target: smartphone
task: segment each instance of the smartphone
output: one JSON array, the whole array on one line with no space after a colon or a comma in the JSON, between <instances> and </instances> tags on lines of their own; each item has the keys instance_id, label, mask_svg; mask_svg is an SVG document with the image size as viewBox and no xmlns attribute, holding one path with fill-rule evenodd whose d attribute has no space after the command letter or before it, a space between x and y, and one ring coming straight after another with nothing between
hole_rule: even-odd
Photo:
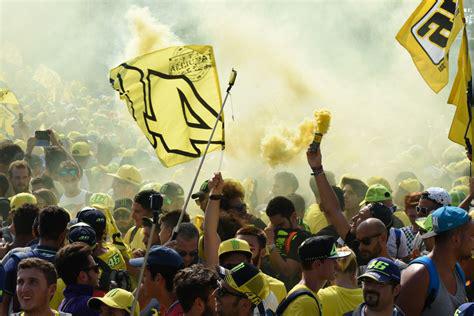
<instances>
[{"instance_id":1,"label":"smartphone","mask_svg":"<svg viewBox=\"0 0 474 316\"><path fill-rule=\"evenodd\" d=\"M35 134L36 142L35 146L39 146L44 147L50 146L50 136L48 132L49 131L35 131Z\"/></svg>"}]
</instances>

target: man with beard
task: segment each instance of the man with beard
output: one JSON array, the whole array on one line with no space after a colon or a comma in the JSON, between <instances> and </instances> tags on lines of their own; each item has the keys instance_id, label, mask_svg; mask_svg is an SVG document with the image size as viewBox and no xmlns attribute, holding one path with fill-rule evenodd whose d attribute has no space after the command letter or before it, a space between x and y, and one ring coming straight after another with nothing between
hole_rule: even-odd
<instances>
[{"instance_id":1,"label":"man with beard","mask_svg":"<svg viewBox=\"0 0 474 316\"><path fill-rule=\"evenodd\" d=\"M218 285L218 276L216 272L201 265L192 265L192 266L184 269L177 273L174 280L174 286L176 293L176 295L183 309L184 315L189 316L206 316L215 315L215 297L214 292Z\"/></svg>"},{"instance_id":2,"label":"man with beard","mask_svg":"<svg viewBox=\"0 0 474 316\"><path fill-rule=\"evenodd\" d=\"M347 316L380 315L404 316L404 314L399 307L394 304L395 300L400 291L400 271L397 265L392 260L381 257L371 260L368 265L366 272L358 278L362 283L364 302L355 310L344 315Z\"/></svg>"},{"instance_id":3,"label":"man with beard","mask_svg":"<svg viewBox=\"0 0 474 316\"><path fill-rule=\"evenodd\" d=\"M461 208L450 206L443 206L432 213L432 231L423 235L423 237L435 236L434 249L426 256L420 257L411 262L409 267L404 271L401 281L401 290L397 302L407 315L452 315L459 306L467 301L464 279L464 274L457 262L471 257L474 231L474 225L470 216Z\"/></svg>"},{"instance_id":4,"label":"man with beard","mask_svg":"<svg viewBox=\"0 0 474 316\"><path fill-rule=\"evenodd\" d=\"M359 224L356 230L356 238L359 243L359 254L361 258L367 261L379 257L389 258L392 259L388 252L387 244L388 232L383 222L376 218L369 218ZM400 269L406 267L406 264L401 261L394 259L394 261ZM361 269L362 273L363 269Z\"/></svg>"},{"instance_id":5,"label":"man with beard","mask_svg":"<svg viewBox=\"0 0 474 316\"><path fill-rule=\"evenodd\" d=\"M31 193L29 186L32 172L29 166L26 161L20 160L19 161L15 161L11 163L8 170L8 174L9 180L12 186L13 192L15 194L26 192Z\"/></svg>"}]
</instances>

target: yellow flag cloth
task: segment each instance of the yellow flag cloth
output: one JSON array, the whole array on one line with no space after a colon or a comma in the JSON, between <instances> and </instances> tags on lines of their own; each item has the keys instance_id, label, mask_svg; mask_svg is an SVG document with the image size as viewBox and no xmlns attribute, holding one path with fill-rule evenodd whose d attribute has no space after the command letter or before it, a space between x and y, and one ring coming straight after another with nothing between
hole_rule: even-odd
<instances>
[{"instance_id":1,"label":"yellow flag cloth","mask_svg":"<svg viewBox=\"0 0 474 316\"><path fill-rule=\"evenodd\" d=\"M120 98L126 102L129 112L154 148L159 159L164 166L170 167L201 156L210 137L211 132L221 107L221 97L213 50L211 46L191 46L172 47L153 52L136 58L120 65L110 71L110 80L113 88L119 92ZM224 121L221 117L213 137L209 151L224 149Z\"/></svg>"},{"instance_id":2,"label":"yellow flag cloth","mask_svg":"<svg viewBox=\"0 0 474 316\"><path fill-rule=\"evenodd\" d=\"M398 41L410 54L418 70L431 89L437 93L442 90L449 80L448 59L449 48L462 27L463 22L461 17L463 8L463 4L462 0L423 0L402 27L396 37Z\"/></svg>"},{"instance_id":3,"label":"yellow flag cloth","mask_svg":"<svg viewBox=\"0 0 474 316\"><path fill-rule=\"evenodd\" d=\"M456 111L454 116L449 134L449 139L463 146L466 146L465 136L470 139L471 146L473 144L469 121L469 108L472 104L472 78L471 67L466 29L464 27L461 46L458 59L458 69L448 101L447 102L456 106Z\"/></svg>"},{"instance_id":4,"label":"yellow flag cloth","mask_svg":"<svg viewBox=\"0 0 474 316\"><path fill-rule=\"evenodd\" d=\"M14 93L8 89L4 88L0 88L0 103L5 104L7 104L18 105L19 103Z\"/></svg>"}]
</instances>

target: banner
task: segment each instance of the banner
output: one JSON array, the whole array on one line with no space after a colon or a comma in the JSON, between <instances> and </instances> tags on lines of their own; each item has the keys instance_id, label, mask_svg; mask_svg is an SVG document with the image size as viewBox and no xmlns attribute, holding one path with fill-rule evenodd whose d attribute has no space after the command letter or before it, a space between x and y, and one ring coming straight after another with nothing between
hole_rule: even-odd
<instances>
[{"instance_id":1,"label":"banner","mask_svg":"<svg viewBox=\"0 0 474 316\"><path fill-rule=\"evenodd\" d=\"M159 159L164 166L170 167L201 156L209 139L222 104L220 90L212 46L193 46L171 47L144 55L122 64L110 71L110 80L113 88L119 92L120 98L125 101L131 115L154 148ZM221 117L211 143L209 151L224 149L224 121Z\"/></svg>"}]
</instances>

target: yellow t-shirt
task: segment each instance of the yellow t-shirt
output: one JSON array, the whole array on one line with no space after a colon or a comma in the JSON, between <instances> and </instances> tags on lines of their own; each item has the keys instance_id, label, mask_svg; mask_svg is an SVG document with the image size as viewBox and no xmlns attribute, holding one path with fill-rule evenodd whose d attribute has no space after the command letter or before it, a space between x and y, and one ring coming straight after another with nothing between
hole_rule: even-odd
<instances>
[{"instance_id":1,"label":"yellow t-shirt","mask_svg":"<svg viewBox=\"0 0 474 316\"><path fill-rule=\"evenodd\" d=\"M287 293L287 292L286 288L283 282L266 274L262 273L268 282L270 290L274 293L276 298L278 302L278 304L286 297Z\"/></svg>"},{"instance_id":2,"label":"yellow t-shirt","mask_svg":"<svg viewBox=\"0 0 474 316\"><path fill-rule=\"evenodd\" d=\"M318 204L311 204L308 208L305 214L304 220L309 227L312 234L316 234L317 233L324 228L328 226L329 226L329 224L324 214L320 209Z\"/></svg>"},{"instance_id":3,"label":"yellow t-shirt","mask_svg":"<svg viewBox=\"0 0 474 316\"><path fill-rule=\"evenodd\" d=\"M111 269L116 270L125 270L127 269L125 260L124 259L120 251L113 245L108 243L104 243L103 246L108 251L98 256L100 259L106 263Z\"/></svg>"},{"instance_id":4,"label":"yellow t-shirt","mask_svg":"<svg viewBox=\"0 0 474 316\"><path fill-rule=\"evenodd\" d=\"M144 232L143 234L143 229L142 227L138 228L138 229L132 239L131 238L132 231L135 230L136 226L132 226L127 232L124 237L124 241L131 249L131 251L138 249L146 250L146 246L143 242Z\"/></svg>"},{"instance_id":5,"label":"yellow t-shirt","mask_svg":"<svg viewBox=\"0 0 474 316\"><path fill-rule=\"evenodd\" d=\"M283 313L283 316L305 316L309 315L316 316L321 316L321 304L314 299L308 295L301 295L291 302ZM317 294L309 289L308 287L303 284L298 284L290 290L289 294L290 294L297 290L302 290L302 289L310 291L316 298Z\"/></svg>"},{"instance_id":6,"label":"yellow t-shirt","mask_svg":"<svg viewBox=\"0 0 474 316\"><path fill-rule=\"evenodd\" d=\"M57 282L57 287L52 299L51 300L49 304L50 308L54 310L56 310L58 309L60 304L64 298L64 296L63 292L66 286L62 279L58 277Z\"/></svg>"},{"instance_id":7,"label":"yellow t-shirt","mask_svg":"<svg viewBox=\"0 0 474 316\"><path fill-rule=\"evenodd\" d=\"M350 289L337 286L329 286L329 287L319 290L317 294L317 298L321 303L323 310L323 315L328 316L335 316L342 315L346 313L354 310L364 301L363 297L362 288Z\"/></svg>"},{"instance_id":8,"label":"yellow t-shirt","mask_svg":"<svg viewBox=\"0 0 474 316\"><path fill-rule=\"evenodd\" d=\"M403 222L404 226L411 226L411 223L408 217L404 211L402 210L398 210L392 214L395 216Z\"/></svg>"}]
</instances>

